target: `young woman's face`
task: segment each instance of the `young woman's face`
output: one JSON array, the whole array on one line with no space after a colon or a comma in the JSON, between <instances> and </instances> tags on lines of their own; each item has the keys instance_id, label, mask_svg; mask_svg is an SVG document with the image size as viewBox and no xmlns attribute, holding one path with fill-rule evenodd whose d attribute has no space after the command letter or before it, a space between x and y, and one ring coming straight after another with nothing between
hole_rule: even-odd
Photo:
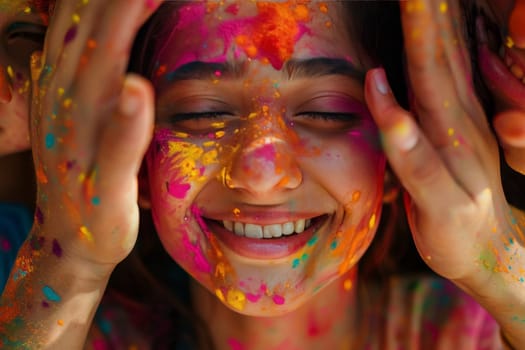
<instances>
[{"instance_id":1,"label":"young woman's face","mask_svg":"<svg viewBox=\"0 0 525 350\"><path fill-rule=\"evenodd\" d=\"M379 146L377 131L364 103L362 80L367 64L358 61L356 49L346 32L340 4L333 2L310 2L303 6L291 2L238 2L188 3L181 7L155 54L156 70L153 75L157 96L157 126L153 143L147 157L153 215L160 238L166 250L178 263L229 307L239 312L252 315L276 315L295 309L322 288L354 266L370 243L379 221L385 160Z\"/></svg>"},{"instance_id":2,"label":"young woman's face","mask_svg":"<svg viewBox=\"0 0 525 350\"><path fill-rule=\"evenodd\" d=\"M479 57L482 74L486 84L493 95L496 103L496 112L504 111L510 109L518 109L525 110L525 23L525 0L469 0L482 8L485 15L484 26L480 21L477 29L478 41L487 42L479 46Z\"/></svg>"},{"instance_id":3,"label":"young woman's face","mask_svg":"<svg viewBox=\"0 0 525 350\"><path fill-rule=\"evenodd\" d=\"M43 24L46 15L40 12L39 6L35 6L36 1L24 0L0 0L0 156L9 154L29 149L28 95L30 82L29 67L30 54L34 51L42 48L46 28Z\"/></svg>"}]
</instances>

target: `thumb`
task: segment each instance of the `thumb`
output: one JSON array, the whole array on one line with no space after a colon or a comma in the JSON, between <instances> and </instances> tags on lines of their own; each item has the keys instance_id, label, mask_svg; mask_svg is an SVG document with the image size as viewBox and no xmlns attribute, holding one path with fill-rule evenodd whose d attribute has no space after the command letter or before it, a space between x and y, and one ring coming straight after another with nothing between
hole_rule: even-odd
<instances>
[{"instance_id":1,"label":"thumb","mask_svg":"<svg viewBox=\"0 0 525 350\"><path fill-rule=\"evenodd\" d=\"M97 162L99 174L105 174L105 186L122 186L122 181L135 180L139 170L142 160L151 140L154 120L153 90L149 81L136 75L129 74L125 80L117 110L104 126L101 137L101 141L97 156Z\"/></svg>"}]
</instances>

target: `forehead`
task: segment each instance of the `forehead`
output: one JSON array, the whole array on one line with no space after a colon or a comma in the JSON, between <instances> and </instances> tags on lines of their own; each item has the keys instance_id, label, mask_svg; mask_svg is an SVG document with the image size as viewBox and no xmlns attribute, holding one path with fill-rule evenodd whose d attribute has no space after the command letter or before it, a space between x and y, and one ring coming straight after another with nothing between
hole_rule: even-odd
<instances>
[{"instance_id":1,"label":"forehead","mask_svg":"<svg viewBox=\"0 0 525 350\"><path fill-rule=\"evenodd\" d=\"M341 4L334 1L312 1L260 2L243 0L199 3L183 3L172 14L165 28L157 38L155 61L166 70L170 71L194 61L212 62L257 61L280 71L288 60L315 57L326 57L347 59L352 62L354 55L353 46L347 32Z\"/></svg>"}]
</instances>

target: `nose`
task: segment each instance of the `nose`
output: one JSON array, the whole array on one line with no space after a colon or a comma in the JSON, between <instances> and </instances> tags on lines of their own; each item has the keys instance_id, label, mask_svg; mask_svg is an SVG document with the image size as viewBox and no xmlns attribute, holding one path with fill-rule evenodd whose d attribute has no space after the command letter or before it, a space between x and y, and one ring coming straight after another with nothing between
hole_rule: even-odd
<instances>
[{"instance_id":1,"label":"nose","mask_svg":"<svg viewBox=\"0 0 525 350\"><path fill-rule=\"evenodd\" d=\"M10 102L12 98L12 94L10 80L7 74L7 72L4 66L0 64L0 103L6 104Z\"/></svg>"},{"instance_id":2,"label":"nose","mask_svg":"<svg viewBox=\"0 0 525 350\"><path fill-rule=\"evenodd\" d=\"M267 135L256 139L245 146L241 145L241 149L233 158L229 169L224 176L224 182L227 187L234 189L243 190L256 195L266 194L273 191L290 190L297 188L302 183L302 172L296 160L291 146L281 137Z\"/></svg>"}]
</instances>

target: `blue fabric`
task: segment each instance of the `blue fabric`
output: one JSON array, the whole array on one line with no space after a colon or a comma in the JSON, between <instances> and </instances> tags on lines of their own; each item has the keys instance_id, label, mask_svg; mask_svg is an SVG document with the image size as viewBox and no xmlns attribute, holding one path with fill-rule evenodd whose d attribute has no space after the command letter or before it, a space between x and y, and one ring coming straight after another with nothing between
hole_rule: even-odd
<instances>
[{"instance_id":1,"label":"blue fabric","mask_svg":"<svg viewBox=\"0 0 525 350\"><path fill-rule=\"evenodd\" d=\"M28 208L22 205L6 203L0 203L0 290L2 292L9 276L12 267L15 261L18 250L26 238L31 228L33 220L32 214Z\"/></svg>"}]
</instances>

